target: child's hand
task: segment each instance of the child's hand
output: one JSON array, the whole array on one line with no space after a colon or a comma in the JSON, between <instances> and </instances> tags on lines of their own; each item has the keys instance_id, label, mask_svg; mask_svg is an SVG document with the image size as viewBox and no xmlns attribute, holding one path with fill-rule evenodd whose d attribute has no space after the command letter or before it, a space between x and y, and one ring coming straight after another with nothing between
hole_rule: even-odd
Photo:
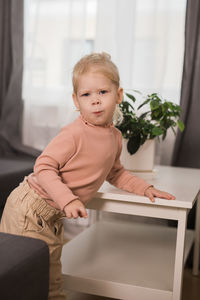
<instances>
[{"instance_id":1,"label":"child's hand","mask_svg":"<svg viewBox=\"0 0 200 300\"><path fill-rule=\"evenodd\" d=\"M72 219L70 218L75 218L75 219L79 217L79 216L82 217L87 218L88 216L86 209L84 205L80 200L76 199L71 202L64 207L64 211L66 215L67 218Z\"/></svg>"},{"instance_id":2,"label":"child's hand","mask_svg":"<svg viewBox=\"0 0 200 300\"><path fill-rule=\"evenodd\" d=\"M163 198L169 200L174 200L175 198L174 196L166 192L162 191L159 190L154 188L155 187L150 186L150 187L146 189L144 195L148 197L152 202L155 202L155 198L153 197Z\"/></svg>"}]
</instances>

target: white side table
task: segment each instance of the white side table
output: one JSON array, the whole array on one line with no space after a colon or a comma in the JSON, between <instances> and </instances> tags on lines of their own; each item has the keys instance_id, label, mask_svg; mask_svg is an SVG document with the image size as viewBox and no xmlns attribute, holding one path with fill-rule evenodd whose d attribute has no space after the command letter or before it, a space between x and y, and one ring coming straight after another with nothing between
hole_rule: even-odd
<instances>
[{"instance_id":1,"label":"white side table","mask_svg":"<svg viewBox=\"0 0 200 300\"><path fill-rule=\"evenodd\" d=\"M194 273L198 273L199 255L199 218L196 218L196 232L186 230L187 214L193 206L199 195L200 181L200 169L181 168L157 166L158 173L138 175L159 189L167 191L175 195L177 200L156 199L156 203L151 203L148 198L135 195L118 189L106 183L101 188L94 199L86 206L92 209L141 216L177 220L177 229L164 226L123 222L97 222L87 229L64 246L62 256L62 265L66 289L120 299L135 300L181 300L183 266L192 245L195 240ZM199 205L197 211L199 212Z\"/></svg>"}]
</instances>

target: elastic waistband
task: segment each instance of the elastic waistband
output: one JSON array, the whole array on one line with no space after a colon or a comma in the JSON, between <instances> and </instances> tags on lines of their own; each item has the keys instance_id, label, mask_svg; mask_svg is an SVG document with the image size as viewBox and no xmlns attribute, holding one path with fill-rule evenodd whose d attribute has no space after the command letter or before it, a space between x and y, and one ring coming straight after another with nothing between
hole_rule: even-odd
<instances>
[{"instance_id":1,"label":"elastic waistband","mask_svg":"<svg viewBox=\"0 0 200 300\"><path fill-rule=\"evenodd\" d=\"M44 220L47 221L51 219L55 219L56 220L65 217L65 215L62 211L51 206L35 191L29 186L27 179L27 177L25 177L23 182L21 183L20 184L17 190L18 190L18 197L22 199L28 194L30 195L32 200L30 204L30 207L34 210L35 210L38 215L43 217Z\"/></svg>"}]
</instances>

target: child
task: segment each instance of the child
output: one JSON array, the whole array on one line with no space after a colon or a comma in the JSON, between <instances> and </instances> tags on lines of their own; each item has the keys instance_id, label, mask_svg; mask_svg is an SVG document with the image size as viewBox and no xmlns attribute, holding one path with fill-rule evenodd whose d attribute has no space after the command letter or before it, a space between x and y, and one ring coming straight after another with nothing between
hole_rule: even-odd
<instances>
[{"instance_id":1,"label":"child","mask_svg":"<svg viewBox=\"0 0 200 300\"><path fill-rule=\"evenodd\" d=\"M50 253L50 276L49 299L59 300L66 299L61 289L61 268L60 259L63 240L63 231L62 218L66 216L67 218L88 217L85 205L96 193L105 180L119 188L141 195L146 195L152 202L156 196L167 199L175 199L175 197L165 192L158 190L138 177L132 175L124 169L120 162L121 144L121 133L113 125L113 117L117 104L121 103L123 95L123 90L120 86L118 70L108 54L94 54L84 56L75 66L73 72L73 100L76 107L80 112L80 116L72 123L62 129L58 135L49 144L36 161L33 172L12 192L7 201L1 221L1 231L42 239L48 244Z\"/></svg>"}]
</instances>

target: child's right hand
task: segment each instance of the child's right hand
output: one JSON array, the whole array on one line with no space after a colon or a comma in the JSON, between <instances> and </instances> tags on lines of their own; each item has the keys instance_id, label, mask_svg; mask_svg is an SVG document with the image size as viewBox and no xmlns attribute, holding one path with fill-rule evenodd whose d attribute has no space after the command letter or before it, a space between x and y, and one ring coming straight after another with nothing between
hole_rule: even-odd
<instances>
[{"instance_id":1,"label":"child's right hand","mask_svg":"<svg viewBox=\"0 0 200 300\"><path fill-rule=\"evenodd\" d=\"M88 215L86 209L84 205L80 200L76 199L71 202L64 207L64 211L66 215L67 218L72 219L70 218L75 218L75 219L79 217L79 216L81 217L88 218Z\"/></svg>"}]
</instances>

